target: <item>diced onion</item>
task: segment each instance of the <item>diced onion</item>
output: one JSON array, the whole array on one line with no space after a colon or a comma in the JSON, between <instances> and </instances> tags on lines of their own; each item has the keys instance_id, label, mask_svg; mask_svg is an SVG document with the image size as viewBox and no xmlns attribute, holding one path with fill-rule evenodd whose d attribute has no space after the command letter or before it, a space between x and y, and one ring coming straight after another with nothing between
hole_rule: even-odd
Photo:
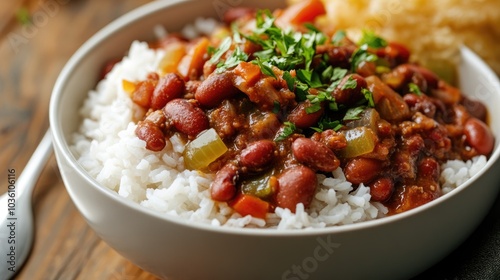
<instances>
[{"instance_id":1,"label":"diced onion","mask_svg":"<svg viewBox=\"0 0 500 280\"><path fill-rule=\"evenodd\" d=\"M165 53L160 63L159 67L161 76L169 73L174 73L177 71L177 67L179 63L186 53L185 46L181 43L172 43L165 48Z\"/></svg>"},{"instance_id":2,"label":"diced onion","mask_svg":"<svg viewBox=\"0 0 500 280\"><path fill-rule=\"evenodd\" d=\"M226 152L228 149L224 143L215 130L212 128L201 133L192 141L187 144L183 155L186 168L192 170L198 170L206 167Z\"/></svg>"}]
</instances>

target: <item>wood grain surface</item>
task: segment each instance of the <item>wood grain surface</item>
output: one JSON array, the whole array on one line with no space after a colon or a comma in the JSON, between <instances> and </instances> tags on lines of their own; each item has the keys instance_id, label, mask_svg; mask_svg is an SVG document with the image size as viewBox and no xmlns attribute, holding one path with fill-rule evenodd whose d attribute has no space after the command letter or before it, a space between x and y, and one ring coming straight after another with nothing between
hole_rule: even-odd
<instances>
[{"instance_id":1,"label":"wood grain surface","mask_svg":"<svg viewBox=\"0 0 500 280\"><path fill-rule=\"evenodd\" d=\"M65 63L81 44L101 28L119 16L151 0L112 0L108 1L58 0L11 0L0 3L0 175L0 194L7 190L7 169L15 169L17 175L21 174L23 168L48 127L48 109L51 92L58 75ZM100 240L88 226L71 201L63 185L54 157L52 157L40 177L34 196L34 209L36 233L32 252L26 263L15 279L158 279L125 259Z\"/></svg>"}]
</instances>

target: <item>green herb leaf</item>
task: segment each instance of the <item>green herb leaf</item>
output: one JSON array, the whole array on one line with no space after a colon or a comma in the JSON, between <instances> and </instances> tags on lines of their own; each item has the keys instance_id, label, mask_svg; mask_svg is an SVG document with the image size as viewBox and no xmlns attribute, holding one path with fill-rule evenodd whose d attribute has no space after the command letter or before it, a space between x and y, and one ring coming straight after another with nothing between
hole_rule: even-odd
<instances>
[{"instance_id":1,"label":"green herb leaf","mask_svg":"<svg viewBox=\"0 0 500 280\"><path fill-rule=\"evenodd\" d=\"M296 127L294 123L290 122L284 122L284 128L280 135L274 140L277 141L282 141L289 137L291 135L296 131Z\"/></svg>"},{"instance_id":2,"label":"green herb leaf","mask_svg":"<svg viewBox=\"0 0 500 280\"><path fill-rule=\"evenodd\" d=\"M221 42L218 48L213 51L213 55L212 56L209 61L209 62L213 64L217 64L221 58L223 54L227 52L230 48L232 43L232 39L229 37L227 37ZM211 52L210 50L210 49L208 50Z\"/></svg>"},{"instance_id":3,"label":"green herb leaf","mask_svg":"<svg viewBox=\"0 0 500 280\"><path fill-rule=\"evenodd\" d=\"M349 70L337 67L336 67L333 72L333 74L331 80L334 81L339 81L344 78L347 74L348 71Z\"/></svg>"},{"instance_id":4,"label":"green herb leaf","mask_svg":"<svg viewBox=\"0 0 500 280\"><path fill-rule=\"evenodd\" d=\"M306 84L296 79L295 82L295 92L297 100L298 102L303 101L307 99L308 92L309 88Z\"/></svg>"},{"instance_id":5,"label":"green herb leaf","mask_svg":"<svg viewBox=\"0 0 500 280\"><path fill-rule=\"evenodd\" d=\"M322 107L321 108L321 103L315 103L310 106L306 108L305 109L305 110L307 114L310 114L320 111Z\"/></svg>"},{"instance_id":6,"label":"green herb leaf","mask_svg":"<svg viewBox=\"0 0 500 280\"><path fill-rule=\"evenodd\" d=\"M408 85L410 93L412 93L418 96L422 96L423 93L422 92L419 87L419 86L414 83L409 83Z\"/></svg>"},{"instance_id":7,"label":"green herb leaf","mask_svg":"<svg viewBox=\"0 0 500 280\"><path fill-rule=\"evenodd\" d=\"M249 56L238 47L236 47L229 58L225 61L221 61L217 66L217 70L216 71L217 73L221 73L227 70L228 69L235 67L241 62L247 61Z\"/></svg>"},{"instance_id":8,"label":"green herb leaf","mask_svg":"<svg viewBox=\"0 0 500 280\"><path fill-rule=\"evenodd\" d=\"M363 44L362 46L357 49L356 50L353 54L351 58L351 67L352 72L356 72L357 69L359 65L363 62L372 62L376 61L378 58L377 54L370 53L366 50L368 50L368 46L367 44Z\"/></svg>"},{"instance_id":9,"label":"green herb leaf","mask_svg":"<svg viewBox=\"0 0 500 280\"><path fill-rule=\"evenodd\" d=\"M346 113L343 119L345 121L353 120L357 120L360 119L360 114L364 111L365 107L363 106L358 106L360 107L349 108Z\"/></svg>"},{"instance_id":10,"label":"green herb leaf","mask_svg":"<svg viewBox=\"0 0 500 280\"><path fill-rule=\"evenodd\" d=\"M335 69L334 67L333 73L330 79L331 83L326 90L327 92L331 92L335 90L338 86L343 78L347 75L348 71L349 70L337 67Z\"/></svg>"},{"instance_id":11,"label":"green herb leaf","mask_svg":"<svg viewBox=\"0 0 500 280\"><path fill-rule=\"evenodd\" d=\"M333 129L334 131L338 131L342 126L341 122L337 120L332 120L328 117L322 117L318 123L318 127L312 127L313 130L317 132L321 132L329 129Z\"/></svg>"},{"instance_id":12,"label":"green herb leaf","mask_svg":"<svg viewBox=\"0 0 500 280\"><path fill-rule=\"evenodd\" d=\"M286 82L289 90L293 91L295 88L295 78L292 77L289 71L284 71L282 75L282 77Z\"/></svg>"},{"instance_id":13,"label":"green herb leaf","mask_svg":"<svg viewBox=\"0 0 500 280\"><path fill-rule=\"evenodd\" d=\"M357 80L353 79L352 74L342 86L341 89L344 90L351 89L355 89L357 86Z\"/></svg>"},{"instance_id":14,"label":"green herb leaf","mask_svg":"<svg viewBox=\"0 0 500 280\"><path fill-rule=\"evenodd\" d=\"M358 43L360 46L365 44L372 48L380 48L384 47L388 45L387 41L382 38L378 36L372 31L367 30L363 30L363 34L361 39Z\"/></svg>"},{"instance_id":15,"label":"green herb leaf","mask_svg":"<svg viewBox=\"0 0 500 280\"><path fill-rule=\"evenodd\" d=\"M364 87L361 91L365 98L368 102L368 106L371 107L375 107L375 104L373 94L369 89L365 88Z\"/></svg>"},{"instance_id":16,"label":"green herb leaf","mask_svg":"<svg viewBox=\"0 0 500 280\"><path fill-rule=\"evenodd\" d=\"M271 66L261 60L262 59L257 58L254 62L255 63L261 68L261 72L266 75L273 77L276 79L277 78L272 69Z\"/></svg>"},{"instance_id":17,"label":"green herb leaf","mask_svg":"<svg viewBox=\"0 0 500 280\"><path fill-rule=\"evenodd\" d=\"M321 78L323 81L327 81L329 82L331 77L332 77L334 70L333 66L330 65L321 72Z\"/></svg>"},{"instance_id":18,"label":"green herb leaf","mask_svg":"<svg viewBox=\"0 0 500 280\"><path fill-rule=\"evenodd\" d=\"M278 114L281 110L281 107L280 102L279 102L275 100L273 102L273 107L272 111L274 114Z\"/></svg>"},{"instance_id":19,"label":"green herb leaf","mask_svg":"<svg viewBox=\"0 0 500 280\"><path fill-rule=\"evenodd\" d=\"M339 46L341 42L347 35L345 31L346 30L339 30L333 35L332 40L332 44L336 46Z\"/></svg>"}]
</instances>

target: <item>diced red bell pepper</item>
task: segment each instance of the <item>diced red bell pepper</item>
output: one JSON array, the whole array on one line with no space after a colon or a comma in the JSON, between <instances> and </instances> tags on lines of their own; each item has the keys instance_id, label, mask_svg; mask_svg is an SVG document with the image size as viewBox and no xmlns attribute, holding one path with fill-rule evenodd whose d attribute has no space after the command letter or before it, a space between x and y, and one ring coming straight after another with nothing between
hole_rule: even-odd
<instances>
[{"instance_id":1,"label":"diced red bell pepper","mask_svg":"<svg viewBox=\"0 0 500 280\"><path fill-rule=\"evenodd\" d=\"M270 207L269 203L261 199L251 195L245 194L239 194L231 204L232 208L242 216L250 215L254 217L264 219L269 211Z\"/></svg>"},{"instance_id":2,"label":"diced red bell pepper","mask_svg":"<svg viewBox=\"0 0 500 280\"><path fill-rule=\"evenodd\" d=\"M242 81L241 82L245 84L245 85L252 86L258 81L261 75L261 71L259 66L252 63L246 62L240 62L236 68L234 70L234 74L239 77L241 77Z\"/></svg>"},{"instance_id":3,"label":"diced red bell pepper","mask_svg":"<svg viewBox=\"0 0 500 280\"><path fill-rule=\"evenodd\" d=\"M202 72L203 66L205 62L205 55L207 51L210 41L205 37L201 37L197 42L180 61L177 69L179 74L180 74L185 78L187 78L194 73L195 74L199 74Z\"/></svg>"}]
</instances>

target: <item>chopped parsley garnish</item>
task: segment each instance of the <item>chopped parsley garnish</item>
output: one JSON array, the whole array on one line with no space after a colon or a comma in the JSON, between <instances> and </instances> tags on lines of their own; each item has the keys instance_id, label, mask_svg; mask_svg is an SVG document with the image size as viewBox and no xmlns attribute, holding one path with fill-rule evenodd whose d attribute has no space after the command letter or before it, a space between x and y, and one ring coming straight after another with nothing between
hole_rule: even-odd
<instances>
[{"instance_id":1,"label":"chopped parsley garnish","mask_svg":"<svg viewBox=\"0 0 500 280\"><path fill-rule=\"evenodd\" d=\"M345 31L343 30L338 30L333 36L331 41L333 45L338 46L339 46L341 42L347 35Z\"/></svg>"},{"instance_id":2,"label":"chopped parsley garnish","mask_svg":"<svg viewBox=\"0 0 500 280\"><path fill-rule=\"evenodd\" d=\"M311 94L306 96L313 106L310 107L306 109L307 114L308 113L313 113L319 111L321 108L321 103L325 101L328 101L328 105L329 109L333 111L337 111L338 109L338 105L336 104L335 99L331 94L330 92L323 91L319 91L317 95L313 95ZM311 108L313 109L308 109Z\"/></svg>"},{"instance_id":3,"label":"chopped parsley garnish","mask_svg":"<svg viewBox=\"0 0 500 280\"><path fill-rule=\"evenodd\" d=\"M295 31L291 29L282 29L275 25L275 19L269 10L259 10L256 15L256 27L250 32L241 32L235 24L231 25L232 36L224 39L216 49L209 49L210 62L217 65L217 72L219 73L236 67L240 62L247 61L259 66L260 70L263 75L284 81L289 90L295 94L295 101L300 102L308 101L311 105L305 108L306 113L311 114L324 109L326 112L317 123L317 127L310 127L317 132L329 129L339 130L342 126L342 121L357 119L365 107L375 107L372 92L366 88L361 89L364 99L351 106L337 103L332 93L337 90L343 91L357 88L358 84L356 79L351 76L340 86L345 77L356 71L361 63L368 62L377 62L376 66L386 65L377 61L382 60L368 49L383 47L387 45L386 41L371 32L365 31L359 45L350 58L350 70L330 65L328 52L316 53L317 46L325 44L329 47L338 47L343 45L347 35L344 30L337 31L328 44L325 34L313 25L305 24L306 31ZM276 141L283 141L297 130L295 124L286 121L280 135L276 137ZM244 53L243 46L248 41L258 46L260 50L250 54ZM276 114L281 113L281 104L275 100L271 111Z\"/></svg>"},{"instance_id":4,"label":"chopped parsley garnish","mask_svg":"<svg viewBox=\"0 0 500 280\"><path fill-rule=\"evenodd\" d=\"M238 47L236 47L229 58L225 61L221 61L217 66L217 72L220 73L226 71L226 70L237 66L240 62L247 61L249 56Z\"/></svg>"},{"instance_id":5,"label":"chopped parsley garnish","mask_svg":"<svg viewBox=\"0 0 500 280\"><path fill-rule=\"evenodd\" d=\"M355 89L357 86L357 82L351 75L343 85L342 84L341 90L351 89Z\"/></svg>"},{"instance_id":6,"label":"chopped parsley garnish","mask_svg":"<svg viewBox=\"0 0 500 280\"><path fill-rule=\"evenodd\" d=\"M234 30L233 37L227 37L222 41L217 49L210 48L208 53L212 55L209 62L217 65L217 73L221 73L229 69L237 66L240 62L247 61L249 57L237 44L242 43L241 38L239 33ZM231 45L235 46L229 57L225 60L221 59L227 52L231 50Z\"/></svg>"},{"instance_id":7,"label":"chopped parsley garnish","mask_svg":"<svg viewBox=\"0 0 500 280\"><path fill-rule=\"evenodd\" d=\"M223 55L230 49L232 42L232 41L231 37L227 37L222 41L217 49L213 50L213 48L209 51L212 52L213 52L213 54L209 61L209 62L213 64L217 64Z\"/></svg>"},{"instance_id":8,"label":"chopped parsley garnish","mask_svg":"<svg viewBox=\"0 0 500 280\"><path fill-rule=\"evenodd\" d=\"M361 40L357 44L361 46L366 44L368 47L373 48L380 48L384 47L388 45L387 41L382 38L378 36L372 31L367 30L363 30L363 34Z\"/></svg>"},{"instance_id":9,"label":"chopped parsley garnish","mask_svg":"<svg viewBox=\"0 0 500 280\"><path fill-rule=\"evenodd\" d=\"M360 119L360 114L364 111L365 107L363 106L358 106L360 107L349 108L346 113L343 119L345 121L353 120L357 120Z\"/></svg>"},{"instance_id":10,"label":"chopped parsley garnish","mask_svg":"<svg viewBox=\"0 0 500 280\"><path fill-rule=\"evenodd\" d=\"M374 97L373 96L373 92L372 92L368 89L367 88L363 88L361 91L365 98L368 102L368 106L373 107L375 107Z\"/></svg>"},{"instance_id":11,"label":"chopped parsley garnish","mask_svg":"<svg viewBox=\"0 0 500 280\"><path fill-rule=\"evenodd\" d=\"M273 103L273 107L272 111L274 114L278 114L280 112L281 108L281 106L279 102L275 100Z\"/></svg>"},{"instance_id":12,"label":"chopped parsley garnish","mask_svg":"<svg viewBox=\"0 0 500 280\"><path fill-rule=\"evenodd\" d=\"M321 110L321 103L313 103L312 105L306 108L305 109L305 110L307 114L311 114L317 112Z\"/></svg>"},{"instance_id":13,"label":"chopped parsley garnish","mask_svg":"<svg viewBox=\"0 0 500 280\"><path fill-rule=\"evenodd\" d=\"M288 30L284 30L278 27L274 23L275 19L270 12L266 10L257 12L256 21L256 28L252 34L248 35L243 35L246 39L261 46L263 50L253 54L262 60L262 65L273 65L282 70L289 70L299 68L309 69L315 54L315 49L316 45L324 43L326 39L324 35L318 29L309 27L309 33L303 33L296 31Z\"/></svg>"},{"instance_id":14,"label":"chopped parsley garnish","mask_svg":"<svg viewBox=\"0 0 500 280\"><path fill-rule=\"evenodd\" d=\"M343 126L341 122L338 120L332 120L328 117L323 117L318 123L318 127L314 127L310 128L317 132L321 132L325 130L332 129L335 131L338 131Z\"/></svg>"},{"instance_id":15,"label":"chopped parsley garnish","mask_svg":"<svg viewBox=\"0 0 500 280\"><path fill-rule=\"evenodd\" d=\"M284 126L283 130L278 137L276 137L275 141L282 141L289 137L291 135L296 131L296 127L294 123L290 122L284 122Z\"/></svg>"},{"instance_id":16,"label":"chopped parsley garnish","mask_svg":"<svg viewBox=\"0 0 500 280\"><path fill-rule=\"evenodd\" d=\"M270 76L276 78L277 78L274 73L272 69L272 65L270 65L261 59L257 58L257 59L253 61L256 64L260 67L262 73L268 76Z\"/></svg>"},{"instance_id":17,"label":"chopped parsley garnish","mask_svg":"<svg viewBox=\"0 0 500 280\"><path fill-rule=\"evenodd\" d=\"M363 62L372 62L377 61L378 57L376 54L370 53L368 51L368 46L367 44L363 44L354 52L351 58L351 64L352 68L351 70L355 73L359 65Z\"/></svg>"},{"instance_id":18,"label":"chopped parsley garnish","mask_svg":"<svg viewBox=\"0 0 500 280\"><path fill-rule=\"evenodd\" d=\"M295 85L295 80L291 75L289 71L284 71L282 75L282 77L286 82L289 89L289 90L294 91Z\"/></svg>"},{"instance_id":19,"label":"chopped parsley garnish","mask_svg":"<svg viewBox=\"0 0 500 280\"><path fill-rule=\"evenodd\" d=\"M296 72L297 73L297 77L300 81L305 83L311 88L319 88L323 86L323 84L320 80L320 78L317 73L310 70L301 69L297 69Z\"/></svg>"},{"instance_id":20,"label":"chopped parsley garnish","mask_svg":"<svg viewBox=\"0 0 500 280\"><path fill-rule=\"evenodd\" d=\"M412 93L418 96L422 96L423 93L422 92L419 87L419 86L414 83L409 83L408 86L410 93Z\"/></svg>"}]
</instances>

